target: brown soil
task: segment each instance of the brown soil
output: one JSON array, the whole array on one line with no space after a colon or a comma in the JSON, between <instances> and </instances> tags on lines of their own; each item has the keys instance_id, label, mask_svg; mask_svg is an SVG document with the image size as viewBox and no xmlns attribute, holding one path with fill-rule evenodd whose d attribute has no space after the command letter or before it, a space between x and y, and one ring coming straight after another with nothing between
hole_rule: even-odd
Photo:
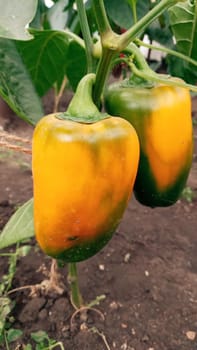
<instances>
[{"instance_id":1,"label":"brown soil","mask_svg":"<svg viewBox=\"0 0 197 350\"><path fill-rule=\"evenodd\" d=\"M88 260L79 264L79 280L81 291L85 301L89 302L101 295L105 295L105 299L97 307L100 313L93 310L88 311L86 320L80 318L78 314L71 320L74 311L69 298L69 286L67 280L67 267L60 267L59 271L64 287L63 295L59 295L55 292L30 295L30 289L19 290L9 296L17 303L13 311L14 321L12 327L22 329L23 335L18 344L10 345L10 349L22 349L22 344L30 343L30 333L40 330L46 331L50 337L62 342L66 350L107 350L111 349L124 350L197 350L197 235L196 231L197 207L197 195L190 204L184 199L177 202L174 206L166 208L150 209L139 204L132 198L122 221L115 235L106 247L95 256ZM0 230L17 206L32 197L31 156L0 149ZM18 288L24 286L37 284L46 278L46 272L50 270L51 259L44 255L33 240L30 253L18 261L17 268L12 288ZM31 138L32 128L15 118L8 119L0 118L1 125L12 133ZM193 165L188 184L196 196L197 186L197 146L196 141L197 129L195 126L195 148ZM7 273L8 266L6 258L1 256L0 275ZM197 118L197 98L193 102L194 122ZM0 350L6 347L0 344Z\"/></svg>"}]
</instances>

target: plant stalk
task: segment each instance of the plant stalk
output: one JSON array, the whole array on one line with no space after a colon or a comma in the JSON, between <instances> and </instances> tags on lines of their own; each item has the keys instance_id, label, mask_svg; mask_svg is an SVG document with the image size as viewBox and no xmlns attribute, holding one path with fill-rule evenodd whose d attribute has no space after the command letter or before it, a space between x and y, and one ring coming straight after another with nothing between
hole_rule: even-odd
<instances>
[{"instance_id":1,"label":"plant stalk","mask_svg":"<svg viewBox=\"0 0 197 350\"><path fill-rule=\"evenodd\" d=\"M103 0L93 0L93 6L97 23L99 32L102 39L103 34L106 34L107 32L111 32L112 30L107 17Z\"/></svg>"},{"instance_id":2,"label":"plant stalk","mask_svg":"<svg viewBox=\"0 0 197 350\"><path fill-rule=\"evenodd\" d=\"M137 21L137 15L136 4L136 0L128 0L128 2L132 10L133 18L133 22L136 23Z\"/></svg>"},{"instance_id":3,"label":"plant stalk","mask_svg":"<svg viewBox=\"0 0 197 350\"><path fill-rule=\"evenodd\" d=\"M130 42L136 38L136 36L154 20L159 16L167 9L173 5L177 3L177 0L162 0L154 7L143 17L136 23L127 31L120 36L119 35L118 45L119 51L121 51L126 48Z\"/></svg>"},{"instance_id":4,"label":"plant stalk","mask_svg":"<svg viewBox=\"0 0 197 350\"><path fill-rule=\"evenodd\" d=\"M125 52L130 53L132 57L132 59L135 63L137 67L138 68L142 71L149 71L151 70L145 58L138 47L132 42L126 47Z\"/></svg>"},{"instance_id":5,"label":"plant stalk","mask_svg":"<svg viewBox=\"0 0 197 350\"><path fill-rule=\"evenodd\" d=\"M83 37L85 44L86 49L87 67L87 73L92 73L93 71L93 54L92 56L93 48L93 43L90 31L86 13L84 1L82 0L76 0L77 7L78 11L81 29Z\"/></svg>"},{"instance_id":6,"label":"plant stalk","mask_svg":"<svg viewBox=\"0 0 197 350\"><path fill-rule=\"evenodd\" d=\"M167 9L173 5L178 1L176 0L162 0L150 11L127 31L123 34L119 35L112 31L106 13L103 0L93 0L93 4L94 8L99 31L101 36L102 52L102 56L97 69L96 78L93 97L95 104L99 107L102 93L110 68L110 64L115 55L120 52L124 50L129 44L132 40L136 39L136 36L154 20L159 16Z\"/></svg>"},{"instance_id":7,"label":"plant stalk","mask_svg":"<svg viewBox=\"0 0 197 350\"><path fill-rule=\"evenodd\" d=\"M101 39L102 52L100 60L97 68L96 77L93 94L93 98L94 102L99 109L101 103L100 98L101 100L101 95L110 69L110 65L113 57L117 50L116 41L117 35L112 31L110 24L108 20L103 0L93 0L93 7L95 14L97 24Z\"/></svg>"},{"instance_id":8,"label":"plant stalk","mask_svg":"<svg viewBox=\"0 0 197 350\"><path fill-rule=\"evenodd\" d=\"M76 41L81 47L85 49L85 44L83 39L81 38L76 34L70 30L69 29L65 29L64 32L69 39L72 40Z\"/></svg>"},{"instance_id":9,"label":"plant stalk","mask_svg":"<svg viewBox=\"0 0 197 350\"><path fill-rule=\"evenodd\" d=\"M136 44L137 44L144 47L154 50L166 53L167 54L175 56L188 62L196 66L197 66L197 61L177 51L167 48L163 46L158 46L146 43L145 43L139 39L136 39Z\"/></svg>"},{"instance_id":10,"label":"plant stalk","mask_svg":"<svg viewBox=\"0 0 197 350\"><path fill-rule=\"evenodd\" d=\"M116 53L117 52L111 51L108 49L103 48L103 51L101 59L99 63L98 68L96 74L96 78L93 93L93 98L94 102L98 108L100 108L101 102L101 97L108 74L110 70L111 65L111 61Z\"/></svg>"},{"instance_id":11,"label":"plant stalk","mask_svg":"<svg viewBox=\"0 0 197 350\"><path fill-rule=\"evenodd\" d=\"M69 263L68 266L68 281L70 285L71 291L71 302L74 308L76 309L80 309L83 305L83 301L79 288L77 270L77 264L75 263Z\"/></svg>"}]
</instances>

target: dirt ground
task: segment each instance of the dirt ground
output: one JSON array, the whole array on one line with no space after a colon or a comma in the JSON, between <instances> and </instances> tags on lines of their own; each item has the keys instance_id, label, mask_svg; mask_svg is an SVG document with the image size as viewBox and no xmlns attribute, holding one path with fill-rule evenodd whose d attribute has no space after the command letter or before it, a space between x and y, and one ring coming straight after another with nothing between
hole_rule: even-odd
<instances>
[{"instance_id":1,"label":"dirt ground","mask_svg":"<svg viewBox=\"0 0 197 350\"><path fill-rule=\"evenodd\" d=\"M10 345L10 349L22 349L22 344L27 344L30 340L30 333L40 330L46 331L50 337L62 342L66 350L193 350L197 350L197 192L197 126L194 127L195 149L192 170L187 184L192 188L195 197L190 204L184 199L177 202L174 206L166 208L150 209L139 204L132 198L122 221L116 233L106 247L95 256L86 261L79 264L79 280L82 296L87 303L102 295L106 296L97 308L100 312L92 310L88 312L86 321L80 319L78 314L72 318L74 311L69 298L69 286L67 280L67 266L58 269L64 284L64 290L62 295L52 292L45 294L30 295L30 289L19 290L9 296L17 303L12 314L14 318L13 327L23 330L23 335L17 345ZM31 159L29 155L24 156L20 153L0 149L0 231L18 204L25 203L32 195ZM33 239L30 253L18 261L12 289L37 284L46 278L46 272L50 270L51 259L45 256L39 249ZM9 118L0 118L0 125L10 133L31 138L32 128L21 121ZM8 268L7 259L1 256L0 275L6 274ZM197 116L197 99L193 99L193 117L196 126ZM0 345L0 350L6 347Z\"/></svg>"}]
</instances>

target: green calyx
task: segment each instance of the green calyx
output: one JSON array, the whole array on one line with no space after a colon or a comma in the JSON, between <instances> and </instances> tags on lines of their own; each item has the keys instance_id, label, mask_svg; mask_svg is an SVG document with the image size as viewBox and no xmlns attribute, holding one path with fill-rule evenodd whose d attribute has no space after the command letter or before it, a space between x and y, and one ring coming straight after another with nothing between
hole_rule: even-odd
<instances>
[{"instance_id":1,"label":"green calyx","mask_svg":"<svg viewBox=\"0 0 197 350\"><path fill-rule=\"evenodd\" d=\"M100 112L95 104L94 104L92 96L93 88L95 81L95 74L91 73L84 76L79 83L75 94L70 103L66 112L57 114L57 118L62 119L76 121L82 123L88 124L96 122L105 119L109 117L108 115Z\"/></svg>"},{"instance_id":2,"label":"green calyx","mask_svg":"<svg viewBox=\"0 0 197 350\"><path fill-rule=\"evenodd\" d=\"M101 113L97 115L91 116L92 115L87 116L81 115L80 116L74 115L76 116L68 114L68 112L62 112L64 113L59 113L55 115L56 118L64 120L68 120L84 124L90 124L95 123L102 120L110 117L109 115L105 113Z\"/></svg>"},{"instance_id":3,"label":"green calyx","mask_svg":"<svg viewBox=\"0 0 197 350\"><path fill-rule=\"evenodd\" d=\"M126 79L122 81L121 86L124 87L137 88L135 87L144 88L152 88L157 85L155 82L148 80L146 80L137 76L134 74L132 74L129 79Z\"/></svg>"}]
</instances>

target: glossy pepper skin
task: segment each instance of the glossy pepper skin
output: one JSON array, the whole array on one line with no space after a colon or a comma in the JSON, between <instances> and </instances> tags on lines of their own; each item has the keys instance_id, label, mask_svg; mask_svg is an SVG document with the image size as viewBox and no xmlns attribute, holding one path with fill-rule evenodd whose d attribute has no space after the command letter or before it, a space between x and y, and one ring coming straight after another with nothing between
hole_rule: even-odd
<instances>
[{"instance_id":1,"label":"glossy pepper skin","mask_svg":"<svg viewBox=\"0 0 197 350\"><path fill-rule=\"evenodd\" d=\"M113 113L113 115L121 116L130 122L136 130L140 141L140 161L137 176L134 187L134 192L136 197L139 202L150 207L164 206L169 206L175 203L179 197L185 185L191 167L193 144L191 110L191 98L188 90L180 87L160 85L153 86L149 88L145 87L140 87L124 86L115 83L110 86L107 91L105 97L105 106L108 113Z\"/></svg>"},{"instance_id":2,"label":"glossy pepper skin","mask_svg":"<svg viewBox=\"0 0 197 350\"><path fill-rule=\"evenodd\" d=\"M37 125L33 136L32 161L34 189L34 217L36 237L39 244L45 253L53 257L69 262L76 262L89 258L101 249L110 239L121 219L131 194L137 171L139 156L139 143L137 135L133 127L125 119L111 117L92 123L87 124L70 120L59 119L58 115L52 114L41 119Z\"/></svg>"}]
</instances>

